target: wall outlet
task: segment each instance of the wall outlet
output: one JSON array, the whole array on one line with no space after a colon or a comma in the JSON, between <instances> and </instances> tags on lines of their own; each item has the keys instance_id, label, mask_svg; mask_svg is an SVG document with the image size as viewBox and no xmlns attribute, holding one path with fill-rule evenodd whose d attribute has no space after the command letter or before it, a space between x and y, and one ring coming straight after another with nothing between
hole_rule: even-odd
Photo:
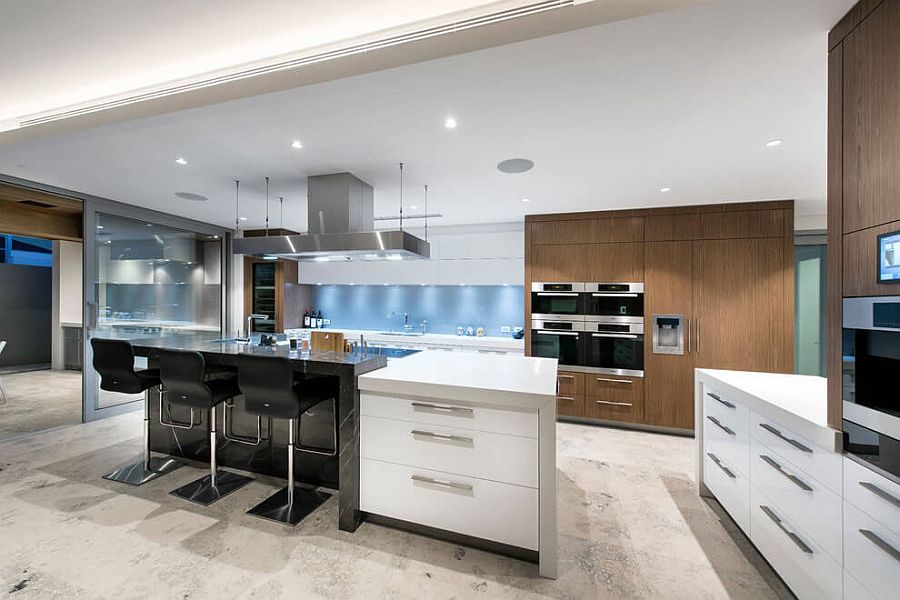
<instances>
[{"instance_id":1,"label":"wall outlet","mask_svg":"<svg viewBox=\"0 0 900 600\"><path fill-rule=\"evenodd\" d=\"M331 324L331 320L329 319L323 319L323 322L324 326L330 326Z\"/></svg>"},{"instance_id":2,"label":"wall outlet","mask_svg":"<svg viewBox=\"0 0 900 600\"><path fill-rule=\"evenodd\" d=\"M501 326L500 331L502 333L509 333L512 331L511 330L510 326Z\"/></svg>"}]
</instances>

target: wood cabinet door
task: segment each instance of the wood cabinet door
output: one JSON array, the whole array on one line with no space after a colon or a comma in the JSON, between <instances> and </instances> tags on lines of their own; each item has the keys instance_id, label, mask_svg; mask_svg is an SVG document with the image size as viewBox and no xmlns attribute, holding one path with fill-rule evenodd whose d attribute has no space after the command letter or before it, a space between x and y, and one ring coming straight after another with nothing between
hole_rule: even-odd
<instances>
[{"instance_id":1,"label":"wood cabinet door","mask_svg":"<svg viewBox=\"0 0 900 600\"><path fill-rule=\"evenodd\" d=\"M900 113L900 39L900 2L890 1L882 3L847 36L842 44L843 60L843 86L842 103L843 229L845 233L900 220Z\"/></svg>"},{"instance_id":2,"label":"wood cabinet door","mask_svg":"<svg viewBox=\"0 0 900 600\"><path fill-rule=\"evenodd\" d=\"M793 289L786 289L786 282L792 280L785 271L794 263L786 261L784 238L758 238L754 239L704 240L699 242L696 283L696 323L695 342L697 346L696 367L776 372L790 372L793 367L793 309L788 307L788 293L792 297Z\"/></svg>"},{"instance_id":3,"label":"wood cabinet door","mask_svg":"<svg viewBox=\"0 0 900 600\"><path fill-rule=\"evenodd\" d=\"M692 430L694 423L693 373L695 358L691 328L694 318L693 296L694 292L694 258L697 242L689 241L651 242L645 244L645 340L645 381L644 422L651 425ZM684 355L653 354L652 341L653 315L676 314L684 316L685 351Z\"/></svg>"},{"instance_id":4,"label":"wood cabinet door","mask_svg":"<svg viewBox=\"0 0 900 600\"><path fill-rule=\"evenodd\" d=\"M531 280L539 282L579 282L586 281L588 277L588 265L591 244L562 244L555 245L531 246Z\"/></svg>"},{"instance_id":5,"label":"wood cabinet door","mask_svg":"<svg viewBox=\"0 0 900 600\"><path fill-rule=\"evenodd\" d=\"M700 235L700 214L690 214L660 215L645 217L645 241L696 240Z\"/></svg>"},{"instance_id":6,"label":"wood cabinet door","mask_svg":"<svg viewBox=\"0 0 900 600\"><path fill-rule=\"evenodd\" d=\"M643 419L643 378L590 374L586 374L585 385L588 416L596 419L618 421L632 423L640 423Z\"/></svg>"},{"instance_id":7,"label":"wood cabinet door","mask_svg":"<svg viewBox=\"0 0 900 600\"><path fill-rule=\"evenodd\" d=\"M644 243L614 243L590 244L588 276L584 281L599 282L642 282L644 274L643 254L644 250Z\"/></svg>"}]
</instances>

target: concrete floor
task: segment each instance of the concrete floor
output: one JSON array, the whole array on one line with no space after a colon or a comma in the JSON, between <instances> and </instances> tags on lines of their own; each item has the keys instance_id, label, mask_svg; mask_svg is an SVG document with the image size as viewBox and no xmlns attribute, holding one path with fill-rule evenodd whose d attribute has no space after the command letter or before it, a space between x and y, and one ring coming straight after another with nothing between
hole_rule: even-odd
<instances>
[{"instance_id":1,"label":"concrete floor","mask_svg":"<svg viewBox=\"0 0 900 600\"><path fill-rule=\"evenodd\" d=\"M0 444L0 597L21 600L32 598L167 598L189 599L222 598L270 599L477 598L529 599L654 598L677 599L790 597L788 592L729 521L720 521L720 508L697 497L692 486L692 439L571 424L559 424L560 536L560 579L540 579L535 565L367 523L354 534L337 531L337 499L330 500L294 530L247 516L243 512L274 491L272 482L256 481L207 509L170 497L167 492L201 475L201 470L187 467L137 489L103 480L99 476L136 455L139 449L140 415L129 414L96 422L33 435Z\"/></svg>"},{"instance_id":2,"label":"concrete floor","mask_svg":"<svg viewBox=\"0 0 900 600\"><path fill-rule=\"evenodd\" d=\"M0 380L6 392L6 402L0 397L0 441L21 435L67 425L82 423L82 379L80 371L53 371L49 370L42 370L9 374L0 373Z\"/></svg>"}]
</instances>

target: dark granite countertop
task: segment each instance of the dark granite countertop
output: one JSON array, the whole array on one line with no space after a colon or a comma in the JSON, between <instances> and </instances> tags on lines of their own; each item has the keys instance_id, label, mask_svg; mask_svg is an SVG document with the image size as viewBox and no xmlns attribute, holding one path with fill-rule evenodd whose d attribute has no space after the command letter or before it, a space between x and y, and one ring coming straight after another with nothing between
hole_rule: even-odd
<instances>
[{"instance_id":1,"label":"dark granite countertop","mask_svg":"<svg viewBox=\"0 0 900 600\"><path fill-rule=\"evenodd\" d=\"M131 339L131 343L137 356L152 356L157 350L165 349L195 351L208 355L217 355L224 358L244 356L284 357L301 366L329 366L333 368L339 366L352 367L356 374L360 374L384 367L387 363L386 356L376 354L354 353L314 350L307 352L291 351L288 345L270 346L259 346L255 344L238 343L232 340L224 340L214 334L180 334Z\"/></svg>"}]
</instances>

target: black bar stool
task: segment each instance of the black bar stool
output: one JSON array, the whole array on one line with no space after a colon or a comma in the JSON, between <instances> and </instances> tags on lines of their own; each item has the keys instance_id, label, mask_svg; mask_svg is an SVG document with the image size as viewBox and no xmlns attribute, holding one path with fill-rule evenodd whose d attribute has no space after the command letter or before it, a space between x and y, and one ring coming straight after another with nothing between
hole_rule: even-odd
<instances>
[{"instance_id":1,"label":"black bar stool","mask_svg":"<svg viewBox=\"0 0 900 600\"><path fill-rule=\"evenodd\" d=\"M182 466L180 462L168 457L152 457L149 442L150 403L149 390L160 385L159 371L155 369L134 371L134 351L130 341L93 338L91 342L94 367L101 377L101 390L130 394L144 393L143 455L140 461L121 467L115 471L104 476L105 479L137 486L157 478Z\"/></svg>"},{"instance_id":2,"label":"black bar stool","mask_svg":"<svg viewBox=\"0 0 900 600\"><path fill-rule=\"evenodd\" d=\"M219 378L210 377L224 374L221 370L207 372L204 356L198 352L169 350L161 350L159 354L160 374L166 399L170 404L190 408L190 421L186 423L163 419L162 401L160 408L160 424L177 429L192 429L202 423L202 418L194 423L194 411L206 410L208 414L208 424L210 444L210 474L174 490L171 494L202 505L208 505L251 482L252 478L217 469L216 452L217 446L216 409L218 405L240 394L236 376L232 375Z\"/></svg>"},{"instance_id":3,"label":"black bar stool","mask_svg":"<svg viewBox=\"0 0 900 600\"><path fill-rule=\"evenodd\" d=\"M328 499L332 495L313 489L306 489L295 486L294 467L294 450L333 456L337 454L337 436L338 418L335 394L330 392L327 379L295 380L290 361L283 357L263 357L241 356L238 363L238 377L246 411L259 417L282 418L290 421L287 455L287 486L248 511L251 515L294 526ZM294 438L299 436L299 426L301 415L311 408L331 398L334 410L333 447L328 449L298 445Z\"/></svg>"}]
</instances>

